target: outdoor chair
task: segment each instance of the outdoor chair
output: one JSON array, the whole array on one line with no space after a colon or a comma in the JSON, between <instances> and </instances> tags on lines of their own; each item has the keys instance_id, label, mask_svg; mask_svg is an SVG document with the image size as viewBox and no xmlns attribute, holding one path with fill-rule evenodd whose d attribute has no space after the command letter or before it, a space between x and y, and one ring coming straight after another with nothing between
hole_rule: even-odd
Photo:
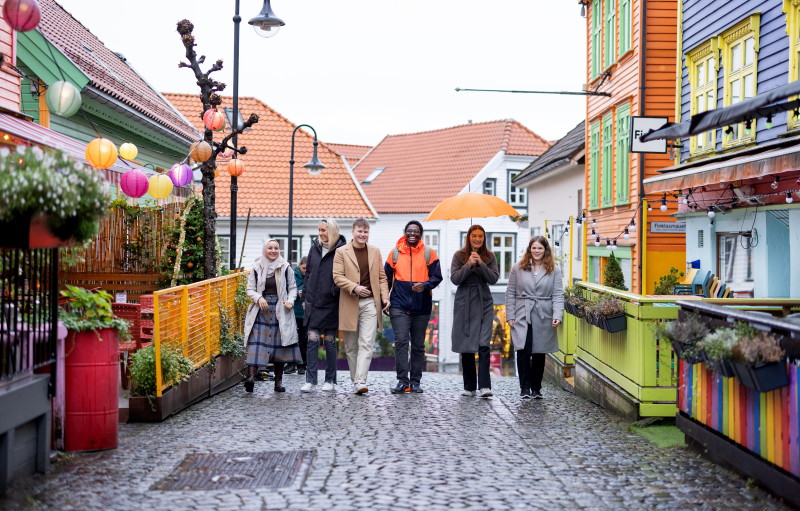
<instances>
[{"instance_id":1,"label":"outdoor chair","mask_svg":"<svg viewBox=\"0 0 800 511\"><path fill-rule=\"evenodd\" d=\"M699 270L693 268L688 271L684 276L684 277L673 289L673 295L690 295L694 294L692 286L694 279Z\"/></svg>"}]
</instances>

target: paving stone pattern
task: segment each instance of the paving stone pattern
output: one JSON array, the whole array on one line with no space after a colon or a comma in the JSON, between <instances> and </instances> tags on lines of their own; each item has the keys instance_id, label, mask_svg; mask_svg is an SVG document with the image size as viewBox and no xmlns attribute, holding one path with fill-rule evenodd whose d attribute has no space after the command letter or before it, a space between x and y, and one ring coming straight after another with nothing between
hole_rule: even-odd
<instances>
[{"instance_id":1,"label":"paving stone pattern","mask_svg":"<svg viewBox=\"0 0 800 511\"><path fill-rule=\"evenodd\" d=\"M627 423L612 414L569 393L546 384L544 401L520 401L516 378L494 377L495 398L460 397L461 376L452 374L426 373L423 378L424 394L392 395L387 390L395 383L392 373L370 373L370 392L362 397L351 394L349 385L340 387L336 395L298 393L304 377L286 376L286 394L273 394L271 382L257 382L255 393L247 395L240 386L205 401L160 424L121 424L119 449L72 455L57 462L50 473L16 481L6 496L0 498L0 510L209 510L224 511L290 509L316 510L389 509L395 510L574 509L787 509L778 500L731 471L714 464L686 448L659 449L625 428ZM317 450L306 479L286 488L197 491L160 491L152 489L189 454L268 451L313 449ZM344 372L339 373L340 382L348 379Z\"/></svg>"}]
</instances>

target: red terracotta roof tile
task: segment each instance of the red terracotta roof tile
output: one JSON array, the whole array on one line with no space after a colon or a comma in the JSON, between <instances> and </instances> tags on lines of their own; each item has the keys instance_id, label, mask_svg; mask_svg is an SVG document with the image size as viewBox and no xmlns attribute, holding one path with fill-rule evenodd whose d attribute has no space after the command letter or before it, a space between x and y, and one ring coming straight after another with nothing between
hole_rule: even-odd
<instances>
[{"instance_id":1,"label":"red terracotta roof tile","mask_svg":"<svg viewBox=\"0 0 800 511\"><path fill-rule=\"evenodd\" d=\"M327 143L327 146L342 156L346 158L351 167L357 164L359 160L365 156L372 148L372 146L357 145L349 144Z\"/></svg>"},{"instance_id":2,"label":"red terracotta roof tile","mask_svg":"<svg viewBox=\"0 0 800 511\"><path fill-rule=\"evenodd\" d=\"M288 213L289 181L289 164L291 152L291 138L295 125L260 100L248 97L239 97L239 108L245 120L252 113L259 115L259 122L238 137L238 145L247 147L247 153L241 157L246 166L244 174L238 178L237 207L239 215L245 215L248 208L252 208L251 217L286 217ZM293 194L293 218L349 217L375 218L369 207L337 153L320 141L318 148L318 157L326 167L319 176L310 176L303 167L313 156L313 136L300 129L295 136L295 160ZM184 94L164 93L166 98L200 129L202 129L202 105L198 94ZM219 215L230 216L230 177L224 168L228 160L218 158L219 173L216 182L216 208ZM222 97L222 108L231 107L231 97ZM220 140L222 136L215 134L215 139Z\"/></svg>"},{"instance_id":3,"label":"red terracotta roof tile","mask_svg":"<svg viewBox=\"0 0 800 511\"><path fill-rule=\"evenodd\" d=\"M432 210L441 200L457 194L498 152L503 151L510 155L538 156L549 148L550 143L515 120L504 120L462 125L433 131L387 136L356 165L354 172L375 209L380 213L411 213ZM363 181L380 167L386 167L371 183L365 185Z\"/></svg>"},{"instance_id":4,"label":"red terracotta roof tile","mask_svg":"<svg viewBox=\"0 0 800 511\"><path fill-rule=\"evenodd\" d=\"M191 139L198 139L200 134L174 108L119 56L106 47L100 40L54 0L40 0L42 17L38 29L51 43L57 47L91 79L94 86L136 110L179 134Z\"/></svg>"}]
</instances>

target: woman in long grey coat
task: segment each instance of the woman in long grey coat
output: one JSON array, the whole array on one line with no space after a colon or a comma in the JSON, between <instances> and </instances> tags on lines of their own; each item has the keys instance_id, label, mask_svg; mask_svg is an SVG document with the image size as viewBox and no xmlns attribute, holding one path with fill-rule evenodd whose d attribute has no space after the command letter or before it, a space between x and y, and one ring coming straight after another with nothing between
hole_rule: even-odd
<instances>
[{"instance_id":1,"label":"woman in long grey coat","mask_svg":"<svg viewBox=\"0 0 800 511\"><path fill-rule=\"evenodd\" d=\"M253 392L255 378L258 368L272 363L275 371L274 392L286 392L281 382L285 363L301 363L294 312L294 303L297 293L297 287L292 268L281 255L278 240L270 239L264 243L261 257L257 258L248 277L246 293L251 300L246 315L244 329L248 370L248 377L245 383L245 391Z\"/></svg>"},{"instance_id":2,"label":"woman in long grey coat","mask_svg":"<svg viewBox=\"0 0 800 511\"><path fill-rule=\"evenodd\" d=\"M557 326L561 323L563 315L563 288L561 272L556 265L547 239L541 236L534 236L530 241L527 248L520 261L511 268L506 294L506 307L507 321L511 327L511 336L517 355L518 373L522 399L542 399L541 386L545 363L546 354L558 351Z\"/></svg>"},{"instance_id":3,"label":"woman in long grey coat","mask_svg":"<svg viewBox=\"0 0 800 511\"><path fill-rule=\"evenodd\" d=\"M463 396L474 396L478 388L480 397L491 397L490 362L490 345L494 316L493 299L489 286L495 284L499 278L499 272L494 253L489 250L486 244L485 230L479 225L473 225L468 230L464 247L454 254L451 264L451 281L458 287L455 296L452 335L452 351L461 354L462 371L464 383ZM475 353L478 353L478 372L476 378Z\"/></svg>"}]
</instances>

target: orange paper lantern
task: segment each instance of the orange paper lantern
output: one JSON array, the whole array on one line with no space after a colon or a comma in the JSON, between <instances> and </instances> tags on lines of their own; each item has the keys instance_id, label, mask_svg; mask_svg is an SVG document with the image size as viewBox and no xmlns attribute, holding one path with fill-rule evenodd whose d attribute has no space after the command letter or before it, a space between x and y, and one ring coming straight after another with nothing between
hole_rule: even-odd
<instances>
[{"instance_id":1,"label":"orange paper lantern","mask_svg":"<svg viewBox=\"0 0 800 511\"><path fill-rule=\"evenodd\" d=\"M212 153L212 149L210 145L205 141L199 141L194 143L190 147L190 158L196 162L202 162L207 161L210 157Z\"/></svg>"},{"instance_id":2,"label":"orange paper lantern","mask_svg":"<svg viewBox=\"0 0 800 511\"><path fill-rule=\"evenodd\" d=\"M207 129L214 130L218 130L224 127L225 121L225 117L223 113L213 108L206 111L203 116L203 121L204 125Z\"/></svg>"},{"instance_id":3,"label":"orange paper lantern","mask_svg":"<svg viewBox=\"0 0 800 511\"><path fill-rule=\"evenodd\" d=\"M85 155L88 163L93 167L97 169L106 169L112 166L117 159L118 155L117 149L113 142L108 139L102 138L96 138L86 145Z\"/></svg>"},{"instance_id":4,"label":"orange paper lantern","mask_svg":"<svg viewBox=\"0 0 800 511\"><path fill-rule=\"evenodd\" d=\"M227 164L227 169L230 175L237 177L242 175L245 169L245 165L241 160L237 159L233 159Z\"/></svg>"}]
</instances>

